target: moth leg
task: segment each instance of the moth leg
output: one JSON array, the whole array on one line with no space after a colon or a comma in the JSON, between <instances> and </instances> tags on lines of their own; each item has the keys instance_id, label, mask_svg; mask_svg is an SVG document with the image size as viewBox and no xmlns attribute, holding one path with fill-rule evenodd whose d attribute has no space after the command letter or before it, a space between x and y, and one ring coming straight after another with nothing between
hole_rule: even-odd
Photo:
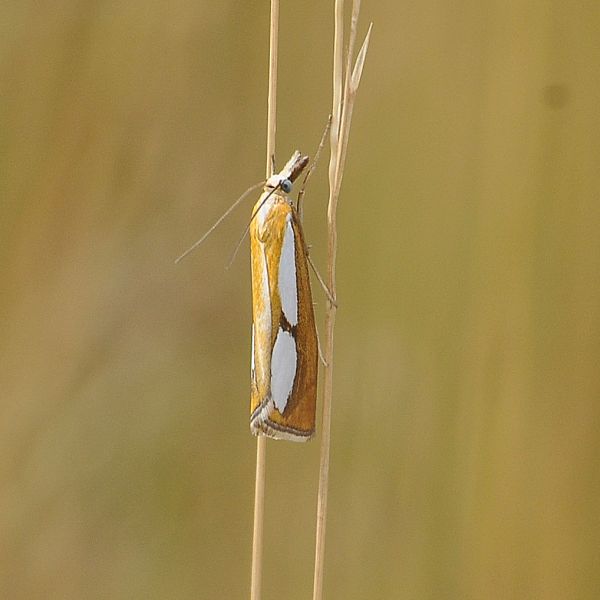
<instances>
[{"instance_id":1,"label":"moth leg","mask_svg":"<svg viewBox=\"0 0 600 600\"><path fill-rule=\"evenodd\" d=\"M324 367L327 368L328 364L324 357L321 346L320 341L320 339L317 322L315 320L315 328L317 343L317 347L319 358Z\"/></svg>"},{"instance_id":2,"label":"moth leg","mask_svg":"<svg viewBox=\"0 0 600 600\"><path fill-rule=\"evenodd\" d=\"M337 309L338 307L337 302L332 293L329 289L325 282L318 271L310 256L307 251L307 258L308 262L316 276L328 299L331 304Z\"/></svg>"}]
</instances>

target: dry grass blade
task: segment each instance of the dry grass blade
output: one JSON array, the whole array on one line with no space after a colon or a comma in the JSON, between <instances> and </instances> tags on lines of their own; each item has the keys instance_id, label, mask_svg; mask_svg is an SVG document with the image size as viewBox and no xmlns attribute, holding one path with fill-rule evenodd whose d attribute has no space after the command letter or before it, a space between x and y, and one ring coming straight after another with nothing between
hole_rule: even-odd
<instances>
[{"instance_id":1,"label":"dry grass blade","mask_svg":"<svg viewBox=\"0 0 600 600\"><path fill-rule=\"evenodd\" d=\"M336 188L334 196L336 203L339 196L347 152L349 137L349 133L354 104L360 81L369 44L372 27L371 23L355 62L352 73L346 72L346 92L344 100L343 115L341 124L340 141L340 147L338 157L337 170Z\"/></svg>"},{"instance_id":2,"label":"dry grass blade","mask_svg":"<svg viewBox=\"0 0 600 600\"><path fill-rule=\"evenodd\" d=\"M358 88L362 74L370 39L373 24L371 23L355 62L350 85L351 93L355 94Z\"/></svg>"}]
</instances>

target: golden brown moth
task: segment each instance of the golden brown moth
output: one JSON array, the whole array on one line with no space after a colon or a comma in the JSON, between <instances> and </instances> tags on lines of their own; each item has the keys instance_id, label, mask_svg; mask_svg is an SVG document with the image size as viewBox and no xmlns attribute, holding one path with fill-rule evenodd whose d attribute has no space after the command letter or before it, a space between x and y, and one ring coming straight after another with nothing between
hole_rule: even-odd
<instances>
[{"instance_id":1,"label":"golden brown moth","mask_svg":"<svg viewBox=\"0 0 600 600\"><path fill-rule=\"evenodd\" d=\"M318 349L306 250L301 224L294 206L288 195L293 183L307 165L309 158L296 151L281 171L267 179L263 192L253 209L250 230L253 310L251 373L251 410L250 427L254 434L295 441L306 441L313 436L315 428L318 358Z\"/></svg>"}]
</instances>

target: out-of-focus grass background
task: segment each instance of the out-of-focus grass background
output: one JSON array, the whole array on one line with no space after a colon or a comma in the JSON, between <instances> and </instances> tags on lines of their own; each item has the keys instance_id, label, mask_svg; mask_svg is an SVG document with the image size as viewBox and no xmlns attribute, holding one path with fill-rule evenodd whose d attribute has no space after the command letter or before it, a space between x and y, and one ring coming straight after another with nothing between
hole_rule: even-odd
<instances>
[{"instance_id":1,"label":"out-of-focus grass background","mask_svg":"<svg viewBox=\"0 0 600 600\"><path fill-rule=\"evenodd\" d=\"M374 33L356 109L339 217L339 298L326 589L328 599L596 599L600 589L600 15L597 1L363 2L362 32L373 19ZM172 260L203 232L241 192L264 175L268 3L24 1L5 4L0 22L0 395L0 595L12 599L246 598L249 582L255 441L248 432L250 289L247 246L229 271L223 269L249 217L251 199L197 252L176 268ZM311 592L318 441L307 445L269 443L264 598L306 599ZM296 147L314 154L329 111L332 20L330 3L314 1L281 5L278 164ZM326 159L307 192L305 227L317 264L325 265ZM322 317L323 294L314 288Z\"/></svg>"}]
</instances>

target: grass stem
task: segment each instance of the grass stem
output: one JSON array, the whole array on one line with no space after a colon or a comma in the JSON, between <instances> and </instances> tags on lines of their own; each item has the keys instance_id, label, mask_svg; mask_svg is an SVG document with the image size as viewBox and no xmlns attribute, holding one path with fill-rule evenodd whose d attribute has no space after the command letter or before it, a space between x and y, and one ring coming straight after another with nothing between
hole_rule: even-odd
<instances>
[{"instance_id":1,"label":"grass stem","mask_svg":"<svg viewBox=\"0 0 600 600\"><path fill-rule=\"evenodd\" d=\"M251 600L260 600L262 587L263 538L264 522L264 503L266 468L266 437L259 435L257 439L254 516L251 582ZM273 168L272 159L275 153L276 119L277 70L278 58L278 34L279 12L279 0L271 0L270 23L270 44L268 94L267 119L266 170L266 178L270 177Z\"/></svg>"},{"instance_id":2,"label":"grass stem","mask_svg":"<svg viewBox=\"0 0 600 600\"><path fill-rule=\"evenodd\" d=\"M350 34L346 69L344 74L343 61L343 48L344 44L343 23L344 11L343 0L335 0L334 23L333 80L333 95L332 120L330 136L329 195L327 215L328 234L327 285L335 302L328 301L325 316L326 325L325 362L323 410L316 525L315 562L313 586L313 600L322 600L323 594L324 566L330 456L333 385L333 367L334 331L337 308L336 273L337 241L337 206L343 175L353 106L363 68L371 32L370 26L353 68L351 70L353 50L355 46L360 0L354 0L352 10Z\"/></svg>"}]
</instances>

